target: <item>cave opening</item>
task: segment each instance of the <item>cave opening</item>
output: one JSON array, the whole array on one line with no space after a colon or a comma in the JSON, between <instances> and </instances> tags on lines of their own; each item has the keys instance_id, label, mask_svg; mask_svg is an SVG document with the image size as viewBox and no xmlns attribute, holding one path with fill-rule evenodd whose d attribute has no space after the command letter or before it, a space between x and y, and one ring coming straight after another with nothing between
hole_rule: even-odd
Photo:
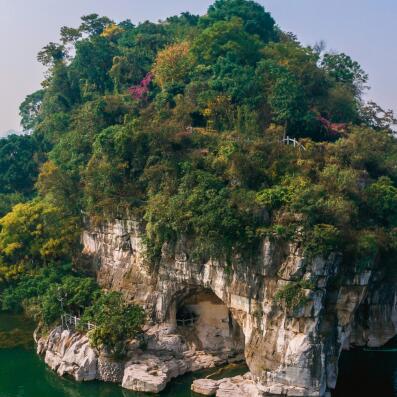
<instances>
[{"instance_id":1,"label":"cave opening","mask_svg":"<svg viewBox=\"0 0 397 397\"><path fill-rule=\"evenodd\" d=\"M343 397L350 396L371 397L377 396L388 397L392 397L397 396L397 336L383 346L378 348L368 348L356 347L342 351L339 360L339 368L336 388L332 393L332 397Z\"/></svg>"},{"instance_id":2,"label":"cave opening","mask_svg":"<svg viewBox=\"0 0 397 397\"><path fill-rule=\"evenodd\" d=\"M169 321L176 327L177 333L182 335L191 349L219 356L226 361L244 361L244 355L245 339L243 331L224 302L215 295L211 290L202 288L192 288L179 293L176 297L169 311Z\"/></svg>"}]
</instances>

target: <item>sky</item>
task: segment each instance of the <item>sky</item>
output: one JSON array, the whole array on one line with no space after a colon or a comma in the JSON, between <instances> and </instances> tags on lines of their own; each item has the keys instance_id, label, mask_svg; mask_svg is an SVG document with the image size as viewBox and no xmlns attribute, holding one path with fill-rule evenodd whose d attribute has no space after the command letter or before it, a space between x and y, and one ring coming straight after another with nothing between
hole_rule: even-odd
<instances>
[{"instance_id":1,"label":"sky","mask_svg":"<svg viewBox=\"0 0 397 397\"><path fill-rule=\"evenodd\" d=\"M105 15L116 21L130 19L135 23L146 20L156 21L186 11L196 14L203 14L213 1L208 0L39 0L0 0L0 136L10 129L20 130L18 108L25 96L39 89L44 70L36 60L37 52L50 41L58 41L60 26L78 27L80 16L95 12L101 15ZM397 112L397 38L395 30L395 22L397 18L397 0L258 0L272 15L283 30L294 32L303 44L311 45L321 40L326 41L327 49L346 53L359 62L369 75L371 90L367 98L373 99L385 108L392 108Z\"/></svg>"}]
</instances>

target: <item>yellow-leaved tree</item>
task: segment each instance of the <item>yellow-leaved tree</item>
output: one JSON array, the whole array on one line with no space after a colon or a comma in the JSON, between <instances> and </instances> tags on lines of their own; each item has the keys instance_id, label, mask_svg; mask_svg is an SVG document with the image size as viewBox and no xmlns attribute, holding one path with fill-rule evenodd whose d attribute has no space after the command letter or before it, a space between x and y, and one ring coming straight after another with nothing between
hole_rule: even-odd
<instances>
[{"instance_id":1,"label":"yellow-leaved tree","mask_svg":"<svg viewBox=\"0 0 397 397\"><path fill-rule=\"evenodd\" d=\"M163 89L164 89L175 84L181 84L186 82L193 68L194 60L190 52L190 44L185 41L179 43L173 44L167 47L158 53L155 63L152 70L156 83Z\"/></svg>"},{"instance_id":2,"label":"yellow-leaved tree","mask_svg":"<svg viewBox=\"0 0 397 397\"><path fill-rule=\"evenodd\" d=\"M62 210L44 200L35 200L30 202L16 205L9 213L0 220L0 281L12 278L26 270L61 261L70 257L78 242L79 233L78 222L76 218L66 216Z\"/></svg>"},{"instance_id":3,"label":"yellow-leaved tree","mask_svg":"<svg viewBox=\"0 0 397 397\"><path fill-rule=\"evenodd\" d=\"M107 38L112 39L118 36L125 31L124 30L124 29L114 23L112 23L106 26L101 34L102 37L106 37Z\"/></svg>"}]
</instances>

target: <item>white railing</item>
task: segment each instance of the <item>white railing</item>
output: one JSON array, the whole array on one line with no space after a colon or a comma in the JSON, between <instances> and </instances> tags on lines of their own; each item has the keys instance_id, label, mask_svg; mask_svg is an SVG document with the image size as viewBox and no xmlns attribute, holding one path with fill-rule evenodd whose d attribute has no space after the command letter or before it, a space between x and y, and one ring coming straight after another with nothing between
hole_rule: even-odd
<instances>
[{"instance_id":1,"label":"white railing","mask_svg":"<svg viewBox=\"0 0 397 397\"><path fill-rule=\"evenodd\" d=\"M298 141L294 138L291 138L287 136L287 137L282 140L282 142L288 145L293 145L293 147L298 147L299 149L306 150L306 148Z\"/></svg>"},{"instance_id":2,"label":"white railing","mask_svg":"<svg viewBox=\"0 0 397 397\"><path fill-rule=\"evenodd\" d=\"M95 328L95 325L91 323L87 322L88 323L81 323L81 319L75 316L73 316L69 314L63 314L61 318L62 324L62 328L65 329L73 330L77 328L77 326L81 324L83 328L88 330L89 331Z\"/></svg>"}]
</instances>

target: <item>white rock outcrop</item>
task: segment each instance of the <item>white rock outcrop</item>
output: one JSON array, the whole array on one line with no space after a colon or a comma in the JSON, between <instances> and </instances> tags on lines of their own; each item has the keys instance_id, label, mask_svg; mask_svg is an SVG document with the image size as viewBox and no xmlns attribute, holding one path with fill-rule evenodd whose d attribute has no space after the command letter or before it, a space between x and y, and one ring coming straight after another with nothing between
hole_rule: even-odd
<instances>
[{"instance_id":1,"label":"white rock outcrop","mask_svg":"<svg viewBox=\"0 0 397 397\"><path fill-rule=\"evenodd\" d=\"M89 342L86 336L79 333L67 330L63 330L59 327L55 329L47 336L40 338L37 343L37 353L43 355L47 365L61 376L69 376L78 381L85 381L98 380L122 384L123 388L137 392L158 393L163 390L171 380L186 373L214 367L226 363L228 358L218 356L201 351L189 350L181 335L172 334L170 328L154 326L146 330L147 349L144 351L139 348L139 343L131 343L127 358L123 361L115 361L110 357L100 354L89 346Z\"/></svg>"},{"instance_id":2,"label":"white rock outcrop","mask_svg":"<svg viewBox=\"0 0 397 397\"><path fill-rule=\"evenodd\" d=\"M97 354L94 349L90 347L89 342L87 337L83 335L59 328L55 328L47 338L41 338L38 342L37 350L39 354L45 354L44 359L47 365L61 376L68 375L72 377L77 381L91 381L97 379L97 371L98 359Z\"/></svg>"},{"instance_id":3,"label":"white rock outcrop","mask_svg":"<svg viewBox=\"0 0 397 397\"><path fill-rule=\"evenodd\" d=\"M203 379L199 379L194 381L190 389L195 393L207 396L226 397L261 397L265 395L259 389L249 373L243 376L238 376L231 378L227 378L219 380Z\"/></svg>"}]
</instances>

